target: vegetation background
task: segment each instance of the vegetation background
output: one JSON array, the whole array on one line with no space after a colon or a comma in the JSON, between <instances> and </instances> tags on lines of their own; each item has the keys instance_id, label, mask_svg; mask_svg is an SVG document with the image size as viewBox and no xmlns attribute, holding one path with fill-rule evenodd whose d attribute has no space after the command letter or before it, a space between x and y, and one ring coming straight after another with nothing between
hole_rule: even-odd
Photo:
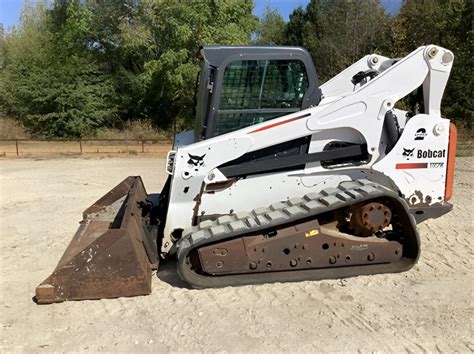
<instances>
[{"instance_id":1,"label":"vegetation background","mask_svg":"<svg viewBox=\"0 0 474 354\"><path fill-rule=\"evenodd\" d=\"M321 81L327 80L364 55L376 53L392 57L402 56L422 45L433 43L451 49L455 54L455 62L443 102L443 115L454 120L466 130L471 130L473 109L472 44L472 0L404 0L399 13L395 16L387 15L379 0L311 0L306 7L297 7L286 22L276 9L268 6L260 19L252 14L253 0L131 0L111 1L89 0L26 1L18 27L6 30L0 25L0 117L10 117L9 124L2 118L2 137L24 134L23 126L32 137L108 137L132 131L140 137L165 135L173 128L184 128L192 126L195 84L199 68L199 47L205 44L251 44L302 45L311 53Z\"/></svg>"}]
</instances>

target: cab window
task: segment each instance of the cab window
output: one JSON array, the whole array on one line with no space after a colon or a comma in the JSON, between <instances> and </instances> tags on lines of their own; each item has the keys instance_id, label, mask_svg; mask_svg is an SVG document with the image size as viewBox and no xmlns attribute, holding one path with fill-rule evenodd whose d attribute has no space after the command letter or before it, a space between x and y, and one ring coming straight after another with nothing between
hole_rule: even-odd
<instances>
[{"instance_id":1,"label":"cab window","mask_svg":"<svg viewBox=\"0 0 474 354\"><path fill-rule=\"evenodd\" d=\"M225 68L215 129L215 136L269 120L300 110L303 102L304 93L308 87L308 78L304 64L299 60L241 60L232 62Z\"/></svg>"}]
</instances>

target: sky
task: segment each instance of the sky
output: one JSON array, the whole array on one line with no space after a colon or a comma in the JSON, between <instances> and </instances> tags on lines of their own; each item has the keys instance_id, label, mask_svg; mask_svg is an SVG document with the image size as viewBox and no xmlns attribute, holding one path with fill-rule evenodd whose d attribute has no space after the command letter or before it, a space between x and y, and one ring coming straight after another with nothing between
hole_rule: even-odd
<instances>
[{"instance_id":1,"label":"sky","mask_svg":"<svg viewBox=\"0 0 474 354\"><path fill-rule=\"evenodd\" d=\"M254 14L258 16L263 15L266 3L278 10L286 21L288 21L289 17L293 10L299 6L307 7L306 6L310 0L254 0L255 2ZM10 26L18 24L20 13L24 0L0 0L0 22L4 25L5 29ZM401 0L380 0L387 11L387 12L393 15L397 13L401 5Z\"/></svg>"},{"instance_id":2,"label":"sky","mask_svg":"<svg viewBox=\"0 0 474 354\"><path fill-rule=\"evenodd\" d=\"M255 3L254 14L258 16L262 15L267 4L277 9L285 20L285 21L289 21L289 16L296 7L301 6L305 8L309 1L310 0L254 0ZM396 15L400 8L402 0L381 0L382 5L383 5L388 13L392 15Z\"/></svg>"}]
</instances>

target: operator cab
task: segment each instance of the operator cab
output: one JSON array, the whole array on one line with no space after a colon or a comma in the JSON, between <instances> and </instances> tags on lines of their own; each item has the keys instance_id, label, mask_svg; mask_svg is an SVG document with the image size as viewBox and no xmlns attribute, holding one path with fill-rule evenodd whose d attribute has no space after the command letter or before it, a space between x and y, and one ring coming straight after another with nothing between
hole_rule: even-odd
<instances>
[{"instance_id":1,"label":"operator cab","mask_svg":"<svg viewBox=\"0 0 474 354\"><path fill-rule=\"evenodd\" d=\"M319 104L321 97L316 71L309 53L301 47L235 46L203 46L201 50L202 62L196 97L196 125L194 131L194 141L204 140L308 108Z\"/></svg>"}]
</instances>

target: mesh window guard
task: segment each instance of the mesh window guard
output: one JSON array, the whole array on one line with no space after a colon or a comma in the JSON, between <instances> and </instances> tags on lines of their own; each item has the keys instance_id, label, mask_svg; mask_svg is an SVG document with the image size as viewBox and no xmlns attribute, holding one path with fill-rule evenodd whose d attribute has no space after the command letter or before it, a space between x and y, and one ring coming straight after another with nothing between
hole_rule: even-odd
<instances>
[{"instance_id":1,"label":"mesh window guard","mask_svg":"<svg viewBox=\"0 0 474 354\"><path fill-rule=\"evenodd\" d=\"M308 79L304 64L299 60L238 60L230 63L226 68L224 73L222 90L216 124L216 135L232 131L278 117L301 109L303 97L308 85Z\"/></svg>"}]
</instances>

